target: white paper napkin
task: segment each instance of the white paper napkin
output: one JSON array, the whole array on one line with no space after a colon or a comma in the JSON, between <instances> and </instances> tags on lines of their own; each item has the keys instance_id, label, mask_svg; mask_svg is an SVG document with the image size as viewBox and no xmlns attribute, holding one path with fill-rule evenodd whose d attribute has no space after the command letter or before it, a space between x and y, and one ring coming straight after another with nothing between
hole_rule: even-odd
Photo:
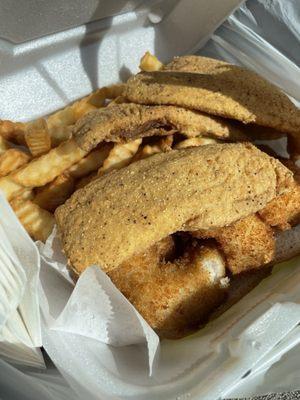
<instances>
[{"instance_id":1,"label":"white paper napkin","mask_svg":"<svg viewBox=\"0 0 300 400\"><path fill-rule=\"evenodd\" d=\"M78 280L74 290L71 283L65 260L60 248L59 240L55 228L45 245L39 243L39 247L42 258L41 285L41 305L47 325L50 329L59 330L91 338L110 345L123 346L143 343L147 345L149 353L149 370L151 375L155 356L159 346L159 339L156 334L131 304L114 285L106 274L98 266L92 266L85 270Z\"/></svg>"},{"instance_id":2,"label":"white paper napkin","mask_svg":"<svg viewBox=\"0 0 300 400\"><path fill-rule=\"evenodd\" d=\"M29 365L44 366L43 358L40 352L37 348L41 346L41 334L40 317L38 295L38 285L40 262L40 257L35 245L22 226L2 194L0 192L0 308L0 355L16 363L23 363Z\"/></svg>"}]
</instances>

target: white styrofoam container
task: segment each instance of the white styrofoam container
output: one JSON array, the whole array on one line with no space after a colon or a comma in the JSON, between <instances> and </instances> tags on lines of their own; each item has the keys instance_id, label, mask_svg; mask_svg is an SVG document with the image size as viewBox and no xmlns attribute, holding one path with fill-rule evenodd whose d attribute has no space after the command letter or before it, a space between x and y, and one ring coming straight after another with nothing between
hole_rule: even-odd
<instances>
[{"instance_id":1,"label":"white styrofoam container","mask_svg":"<svg viewBox=\"0 0 300 400\"><path fill-rule=\"evenodd\" d=\"M108 2L101 2L103 8L99 7L91 13L96 2L74 2L68 7L63 7L61 2L53 2L49 11L49 3L43 2L45 8L43 12L34 14L39 21L38 26L34 26L34 20L30 20L31 27L26 31L12 29L8 16L0 33L0 118L26 121L51 112L86 94L96 87L126 79L131 72L136 72L141 55L148 50L156 54L163 62L175 55L196 52L222 58L244 65L257 71L280 86L291 96L300 101L299 67L289 52L285 53L272 44L268 36L259 26L259 15L281 15L283 23L288 7L280 14L275 7L284 6L284 1L275 0L268 11L262 1L249 0L247 6L241 9L212 36L212 40L203 48L202 47L216 28L240 2L236 0L212 1L195 0L145 2L142 6L140 1L114 1L107 7ZM24 374L0 362L3 374L0 378L0 384L10 376L13 383L11 390L19 385L28 388L28 396L23 392L24 398L32 399L45 398L75 398L75 394L67 388L66 383L50 367L48 375L31 372ZM58 13L68 15L68 20L62 18L56 25L40 24L41 19L46 21L50 13L54 22ZM0 12L6 9L6 13L1 15L9 16L10 7L18 7L18 2L3 1L0 7ZM295 16L289 25L290 39L299 27L299 21ZM183 400L192 398L190 393L176 396L173 392L168 398ZM197 367L187 377L187 381L197 383ZM79 392L83 393L81 385L69 376L69 380ZM37 11L37 2L30 1L28 7ZM159 398L150 390L144 398ZM96 392L91 398L107 398ZM127 398L136 398L133 393L127 392ZM88 21L94 21L87 24L69 28ZM19 17L19 24L24 23L24 18ZM70 29L63 30L63 23ZM194 390L194 398L199 398Z\"/></svg>"}]
</instances>

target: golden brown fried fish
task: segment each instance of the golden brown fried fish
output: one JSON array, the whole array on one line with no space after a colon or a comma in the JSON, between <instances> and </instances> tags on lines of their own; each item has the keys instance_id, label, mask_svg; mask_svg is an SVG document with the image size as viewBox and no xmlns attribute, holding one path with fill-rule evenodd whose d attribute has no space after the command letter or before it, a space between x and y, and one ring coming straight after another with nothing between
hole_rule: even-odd
<instances>
[{"instance_id":1,"label":"golden brown fried fish","mask_svg":"<svg viewBox=\"0 0 300 400\"><path fill-rule=\"evenodd\" d=\"M300 222L300 183L295 182L289 192L282 195L273 200L265 207L258 213L264 221L270 225L278 228L283 230L288 229L292 226L294 226Z\"/></svg>"},{"instance_id":2,"label":"golden brown fried fish","mask_svg":"<svg viewBox=\"0 0 300 400\"><path fill-rule=\"evenodd\" d=\"M228 226L211 230L194 232L193 236L200 238L213 238L217 240L225 256L228 268L234 275L252 269L261 267L273 261L275 256L275 240L274 233L271 227L254 214L240 220Z\"/></svg>"},{"instance_id":3,"label":"golden brown fried fish","mask_svg":"<svg viewBox=\"0 0 300 400\"><path fill-rule=\"evenodd\" d=\"M146 106L135 104L119 104L114 106L97 110L86 115L78 121L73 130L73 134L74 138L80 147L86 151L90 151L102 141L122 142L153 135L153 134L168 135L173 132L180 132L190 137L202 135L229 140L245 140L246 138L242 131L232 123L217 117L212 116L178 107L166 106Z\"/></svg>"},{"instance_id":4,"label":"golden brown fried fish","mask_svg":"<svg viewBox=\"0 0 300 400\"><path fill-rule=\"evenodd\" d=\"M140 73L128 80L125 90L125 96L132 102L144 104L164 104L184 107L227 118L235 119L247 124L252 123L272 128L299 136L300 128L300 112L297 108L280 89L250 70L213 59L197 56L185 56L176 58L161 71Z\"/></svg>"},{"instance_id":5,"label":"golden brown fried fish","mask_svg":"<svg viewBox=\"0 0 300 400\"><path fill-rule=\"evenodd\" d=\"M174 338L179 337L206 320L210 312L224 301L226 294L226 279L222 285L222 280L225 276L225 263L217 248L191 243L187 246L184 253L175 260L168 260L175 247L174 239L170 236L160 241L143 253L132 257L117 268L109 272L108 274L117 287L129 300L158 334L162 337Z\"/></svg>"},{"instance_id":6,"label":"golden brown fried fish","mask_svg":"<svg viewBox=\"0 0 300 400\"><path fill-rule=\"evenodd\" d=\"M222 227L228 225L261 209L275 197L287 190L293 181L291 172L278 161L266 155L250 144L223 144L176 150L159 154L132 164L118 171L113 171L94 181L75 193L65 204L56 210L56 218L62 238L64 250L72 267L80 273L90 264L98 264L105 271L110 271L135 254L145 250L163 238L175 232Z\"/></svg>"}]
</instances>

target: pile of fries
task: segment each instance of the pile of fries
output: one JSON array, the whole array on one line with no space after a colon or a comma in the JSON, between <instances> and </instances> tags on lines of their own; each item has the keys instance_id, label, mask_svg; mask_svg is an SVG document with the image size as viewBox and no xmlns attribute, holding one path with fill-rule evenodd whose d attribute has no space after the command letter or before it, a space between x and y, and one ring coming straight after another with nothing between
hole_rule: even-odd
<instances>
[{"instance_id":1,"label":"pile of fries","mask_svg":"<svg viewBox=\"0 0 300 400\"><path fill-rule=\"evenodd\" d=\"M33 239L45 241L52 231L55 222L53 214L56 208L67 200L75 190L84 186L97 177L104 174L113 169L121 168L132 162L172 148L173 140L172 135L158 139L155 143L143 143L142 138L123 144L115 144L109 143L103 144L89 153L82 150L72 138L72 127L85 114L101 107L106 107L124 101L122 94L124 85L118 84L107 87L100 88L86 97L47 117L38 119L28 123L15 122L4 120L0 121L0 190L6 197L22 224ZM159 60L147 52L141 60L140 69L146 71L152 71L159 70L162 66ZM201 138L185 139L175 146L182 147L205 144Z\"/></svg>"},{"instance_id":2,"label":"pile of fries","mask_svg":"<svg viewBox=\"0 0 300 400\"><path fill-rule=\"evenodd\" d=\"M122 85L113 85L115 86L101 88L71 105L45 118L41 118L32 122L26 123L7 121L0 121L0 189L4 194L23 225L33 239L45 241L53 229L54 223L53 213L58 206L64 203L77 187L84 185L79 180L83 178L88 182L89 175L101 167L110 150L108 145L87 154L77 146L72 137L72 127L83 115L100 107L104 107L108 99L116 99L122 91Z\"/></svg>"}]
</instances>

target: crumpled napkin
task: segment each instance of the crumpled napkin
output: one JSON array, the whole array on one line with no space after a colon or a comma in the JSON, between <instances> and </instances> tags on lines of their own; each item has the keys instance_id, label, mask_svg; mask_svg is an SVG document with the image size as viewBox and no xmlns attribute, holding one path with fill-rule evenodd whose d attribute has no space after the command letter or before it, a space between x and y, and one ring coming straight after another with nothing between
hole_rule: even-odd
<instances>
[{"instance_id":1,"label":"crumpled napkin","mask_svg":"<svg viewBox=\"0 0 300 400\"><path fill-rule=\"evenodd\" d=\"M97 266L90 266L79 278L74 288L66 266L67 262L60 248L60 242L55 228L45 245L39 242L38 246L42 259L41 282L41 306L47 323L50 328L88 337L113 346L124 346L143 343L147 344L149 359L149 370L151 375L154 360L159 347L159 339L157 335L132 305L114 285L106 274Z\"/></svg>"},{"instance_id":2,"label":"crumpled napkin","mask_svg":"<svg viewBox=\"0 0 300 400\"><path fill-rule=\"evenodd\" d=\"M38 284L40 264L40 257L37 248L25 230L20 223L3 195L0 192L0 309L0 353L3 357L14 363L18 363L35 366L44 366L43 358L38 348L42 345L38 292Z\"/></svg>"}]
</instances>

